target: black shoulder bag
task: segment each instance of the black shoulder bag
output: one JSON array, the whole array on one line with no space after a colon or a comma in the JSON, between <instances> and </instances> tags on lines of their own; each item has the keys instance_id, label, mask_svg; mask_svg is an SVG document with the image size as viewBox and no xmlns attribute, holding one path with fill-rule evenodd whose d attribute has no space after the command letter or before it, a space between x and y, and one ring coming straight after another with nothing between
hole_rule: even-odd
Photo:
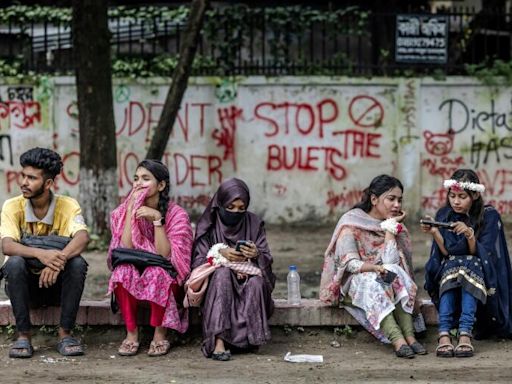
<instances>
[{"instance_id":1,"label":"black shoulder bag","mask_svg":"<svg viewBox=\"0 0 512 384\"><path fill-rule=\"evenodd\" d=\"M62 250L68 245L72 238L63 236L53 235L44 236L28 235L23 235L20 242L22 244L29 247L44 249L46 250L51 249L55 249ZM30 258L25 261L31 269L42 269L46 267L42 262L35 258Z\"/></svg>"},{"instance_id":2,"label":"black shoulder bag","mask_svg":"<svg viewBox=\"0 0 512 384\"><path fill-rule=\"evenodd\" d=\"M112 267L115 268L119 265L126 264L133 264L139 271L142 274L146 267L153 266L161 267L168 272L171 277L176 277L177 273L173 265L165 258L159 255L141 250L128 248L116 248L112 250L111 257ZM111 309L114 314L118 311L119 308L115 298L114 292L111 296Z\"/></svg>"},{"instance_id":3,"label":"black shoulder bag","mask_svg":"<svg viewBox=\"0 0 512 384\"><path fill-rule=\"evenodd\" d=\"M132 264L142 273L146 267L153 266L161 267L168 272L171 277L176 277L177 273L173 265L165 258L157 254L137 249L125 248L114 248L111 255L112 267L114 268L122 264Z\"/></svg>"},{"instance_id":4,"label":"black shoulder bag","mask_svg":"<svg viewBox=\"0 0 512 384\"><path fill-rule=\"evenodd\" d=\"M43 249L56 249L61 250L65 248L72 238L63 236L53 235L44 236L28 235L23 235L20 241L21 244L30 247L38 248ZM26 258L25 261L29 268L29 269L37 271L44 269L45 265L40 261L36 258ZM0 269L0 282L4 275L2 266Z\"/></svg>"}]
</instances>

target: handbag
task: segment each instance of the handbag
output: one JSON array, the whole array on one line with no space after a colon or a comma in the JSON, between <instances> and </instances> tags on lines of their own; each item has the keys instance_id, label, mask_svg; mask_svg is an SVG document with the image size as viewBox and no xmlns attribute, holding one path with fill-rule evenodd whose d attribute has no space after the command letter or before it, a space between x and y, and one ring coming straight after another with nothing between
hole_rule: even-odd
<instances>
[{"instance_id":1,"label":"handbag","mask_svg":"<svg viewBox=\"0 0 512 384\"><path fill-rule=\"evenodd\" d=\"M167 271L171 277L176 277L177 273L173 265L165 258L157 254L137 249L127 248L116 248L112 250L111 257L112 267L115 268L119 265L124 264L129 264L133 265L142 273L146 267L153 266L160 267Z\"/></svg>"},{"instance_id":2,"label":"handbag","mask_svg":"<svg viewBox=\"0 0 512 384\"><path fill-rule=\"evenodd\" d=\"M63 236L53 235L44 236L28 235L24 234L22 237L20 243L25 246L43 249L55 249L62 250L68 245L72 238ZM28 258L25 260L30 269L40 270L46 267L41 261L36 258Z\"/></svg>"},{"instance_id":3,"label":"handbag","mask_svg":"<svg viewBox=\"0 0 512 384\"><path fill-rule=\"evenodd\" d=\"M200 307L200 306L205 295L209 280L209 276L216 270L216 267L207 263L193 269L189 277L184 285L185 293L185 297L182 305L186 308L191 307Z\"/></svg>"}]
</instances>

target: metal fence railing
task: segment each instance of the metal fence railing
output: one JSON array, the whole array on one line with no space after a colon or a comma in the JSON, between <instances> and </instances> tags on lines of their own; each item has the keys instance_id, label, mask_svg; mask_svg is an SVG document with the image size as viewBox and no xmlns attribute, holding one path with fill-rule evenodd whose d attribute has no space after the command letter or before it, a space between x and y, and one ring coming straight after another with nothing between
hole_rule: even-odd
<instances>
[{"instance_id":1,"label":"metal fence railing","mask_svg":"<svg viewBox=\"0 0 512 384\"><path fill-rule=\"evenodd\" d=\"M273 8L247 8L233 16L227 8L209 13L198 49L193 72L197 75L316 75L391 75L408 71L418 73L441 72L445 74L465 74L468 64L490 65L497 60L508 62L511 58L512 13L508 10L447 9L421 15L443 15L448 19L447 42L447 61L442 63L403 63L395 61L397 32L396 27L397 13L364 11L355 7L347 11L332 12L332 16L295 20L288 15L285 21ZM22 25L10 21L0 25L0 58L7 61L18 60L23 70L39 72L68 72L74 69L72 50L71 28L69 22L29 22ZM181 21L164 20L156 16L151 19L138 20L133 18L111 17L109 23L113 59L123 61L138 60L158 72L158 60L171 58L170 64L162 70L171 70L182 41L185 24ZM295 7L298 18L302 18L300 8Z\"/></svg>"}]
</instances>

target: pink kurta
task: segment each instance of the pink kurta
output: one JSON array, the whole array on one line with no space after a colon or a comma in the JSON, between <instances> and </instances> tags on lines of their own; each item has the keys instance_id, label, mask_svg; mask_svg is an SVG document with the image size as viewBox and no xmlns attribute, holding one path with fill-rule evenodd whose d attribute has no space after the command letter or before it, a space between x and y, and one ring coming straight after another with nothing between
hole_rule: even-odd
<instances>
[{"instance_id":1,"label":"pink kurta","mask_svg":"<svg viewBox=\"0 0 512 384\"><path fill-rule=\"evenodd\" d=\"M113 270L109 283L109 293L113 292L117 284L121 284L135 299L153 302L165 308L162 326L174 329L182 333L188 329L188 311L178 304L171 290L171 284L182 286L190 271L191 250L193 239L192 230L189 217L185 210L176 204L170 201L167 210L165 224L166 233L171 245L171 253L166 255L178 273L176 278L171 277L165 270L159 267L147 267L142 274L132 265L120 265ZM132 229L132 247L157 254L154 243L154 227L152 223L144 219L137 219L133 216L131 221ZM121 241L127 209L126 201L112 212L111 219L112 238L109 249L108 260L108 265L111 270L111 252L114 248L123 247ZM134 204L133 211L143 205L145 194L141 195Z\"/></svg>"}]
</instances>

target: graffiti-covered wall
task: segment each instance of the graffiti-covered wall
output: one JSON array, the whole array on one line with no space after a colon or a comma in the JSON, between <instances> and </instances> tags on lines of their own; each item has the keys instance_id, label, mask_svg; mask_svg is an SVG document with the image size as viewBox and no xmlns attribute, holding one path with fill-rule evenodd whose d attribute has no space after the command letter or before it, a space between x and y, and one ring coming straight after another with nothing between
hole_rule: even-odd
<instances>
[{"instance_id":1,"label":"graffiti-covered wall","mask_svg":"<svg viewBox=\"0 0 512 384\"><path fill-rule=\"evenodd\" d=\"M163 160L170 167L173 198L192 213L200 213L220 181L233 176L246 180L252 191L252 209L263 215L268 222L332 221L358 201L364 188L374 176L383 173L393 174L401 179L406 189L405 205L412 214L433 213L446 199L441 183L458 167L475 168L488 189L484 197L506 215L512 215L512 94L510 88L490 88L462 77L440 82L418 79L348 79L287 77L283 78L250 77L233 81L214 78L193 78L187 91ZM36 84L3 84L0 88L0 188L5 198L19 193L19 154L33 146L45 146L60 151L66 167L57 184L58 193L78 195L78 112L73 78L53 78ZM113 91L116 125L120 193L125 196L130 189L136 164L143 158L162 109L168 87L167 81L156 79L142 82L115 82Z\"/></svg>"}]
</instances>

